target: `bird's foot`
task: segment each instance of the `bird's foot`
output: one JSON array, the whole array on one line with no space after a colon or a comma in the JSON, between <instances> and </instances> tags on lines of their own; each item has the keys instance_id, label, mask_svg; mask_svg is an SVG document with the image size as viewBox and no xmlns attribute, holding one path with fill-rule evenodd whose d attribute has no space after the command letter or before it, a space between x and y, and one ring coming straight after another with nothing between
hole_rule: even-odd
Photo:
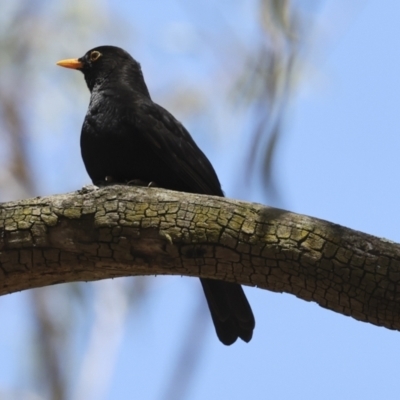
<instances>
[{"instance_id":1,"label":"bird's foot","mask_svg":"<svg viewBox=\"0 0 400 400\"><path fill-rule=\"evenodd\" d=\"M85 185L79 190L77 191L81 194L91 193L90 192L100 189L99 188L99 187L95 185Z\"/></svg>"},{"instance_id":2,"label":"bird's foot","mask_svg":"<svg viewBox=\"0 0 400 400\"><path fill-rule=\"evenodd\" d=\"M103 178L105 179L94 181L94 184L100 187L112 186L113 185L123 184L123 182L121 181L116 180L113 176L108 175Z\"/></svg>"},{"instance_id":3,"label":"bird's foot","mask_svg":"<svg viewBox=\"0 0 400 400\"><path fill-rule=\"evenodd\" d=\"M149 182L138 179L132 179L134 180L127 181L126 184L130 186L138 186L153 187L157 187L157 184L154 182L153 181Z\"/></svg>"},{"instance_id":4,"label":"bird's foot","mask_svg":"<svg viewBox=\"0 0 400 400\"><path fill-rule=\"evenodd\" d=\"M139 179L132 179L134 180L130 180L126 182L127 185L132 186L147 186L147 182L143 181Z\"/></svg>"}]
</instances>

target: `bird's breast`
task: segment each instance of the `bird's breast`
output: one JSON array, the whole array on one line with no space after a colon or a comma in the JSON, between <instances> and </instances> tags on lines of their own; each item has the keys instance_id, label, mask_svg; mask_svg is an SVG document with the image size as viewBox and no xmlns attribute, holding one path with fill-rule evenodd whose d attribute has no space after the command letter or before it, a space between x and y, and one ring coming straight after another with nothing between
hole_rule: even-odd
<instances>
[{"instance_id":1,"label":"bird's breast","mask_svg":"<svg viewBox=\"0 0 400 400\"><path fill-rule=\"evenodd\" d=\"M81 140L81 147L82 157L87 171L93 182L101 182L107 177L112 177L113 182L124 183L137 179L145 181L151 176L149 169L149 155L145 148L145 144L142 137L135 124L134 110L122 105L115 104L115 102L93 101L90 105L82 127Z\"/></svg>"}]
</instances>

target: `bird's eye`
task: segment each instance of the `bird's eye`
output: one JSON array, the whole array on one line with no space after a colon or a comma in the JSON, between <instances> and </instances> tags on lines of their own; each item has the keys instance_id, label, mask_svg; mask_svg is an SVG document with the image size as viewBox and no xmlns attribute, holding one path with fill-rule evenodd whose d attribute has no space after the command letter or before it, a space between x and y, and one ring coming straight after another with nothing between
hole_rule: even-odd
<instances>
[{"instance_id":1,"label":"bird's eye","mask_svg":"<svg viewBox=\"0 0 400 400\"><path fill-rule=\"evenodd\" d=\"M94 62L94 61L98 60L101 55L101 53L97 51L92 51L90 54L90 61Z\"/></svg>"}]
</instances>

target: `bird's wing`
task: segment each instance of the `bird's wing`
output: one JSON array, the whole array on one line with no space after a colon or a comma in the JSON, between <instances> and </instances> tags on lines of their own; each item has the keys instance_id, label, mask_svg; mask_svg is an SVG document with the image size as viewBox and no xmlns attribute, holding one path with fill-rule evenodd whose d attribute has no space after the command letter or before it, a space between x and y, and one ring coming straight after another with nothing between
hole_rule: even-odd
<instances>
[{"instance_id":1,"label":"bird's wing","mask_svg":"<svg viewBox=\"0 0 400 400\"><path fill-rule=\"evenodd\" d=\"M143 102L138 105L139 109L135 116L135 125L143 135L142 140L146 141L149 145L156 157L161 160L165 167L178 177L182 183L182 190L190 192L222 196L223 194L219 180L212 165L204 154L196 144L189 133L180 122L175 119L167 110L153 102Z\"/></svg>"}]
</instances>

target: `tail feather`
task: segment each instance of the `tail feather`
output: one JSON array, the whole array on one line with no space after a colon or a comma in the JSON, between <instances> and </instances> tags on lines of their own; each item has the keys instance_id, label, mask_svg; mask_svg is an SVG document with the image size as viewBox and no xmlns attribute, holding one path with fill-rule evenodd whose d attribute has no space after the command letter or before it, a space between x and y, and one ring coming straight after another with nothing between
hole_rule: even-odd
<instances>
[{"instance_id":1,"label":"tail feather","mask_svg":"<svg viewBox=\"0 0 400 400\"><path fill-rule=\"evenodd\" d=\"M232 345L239 337L247 343L251 340L255 324L254 317L250 306L241 286L237 284L215 280L207 279L200 279L202 284L207 301L218 338L224 345Z\"/></svg>"}]
</instances>

